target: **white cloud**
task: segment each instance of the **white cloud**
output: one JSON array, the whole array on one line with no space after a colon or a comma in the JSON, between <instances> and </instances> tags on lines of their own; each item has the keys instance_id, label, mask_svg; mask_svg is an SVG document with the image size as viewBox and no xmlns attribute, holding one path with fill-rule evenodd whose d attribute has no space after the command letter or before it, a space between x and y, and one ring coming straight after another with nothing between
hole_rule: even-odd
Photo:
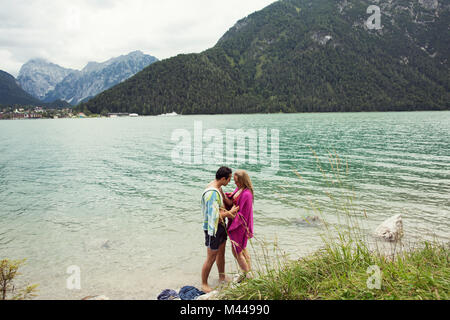
<instances>
[{"instance_id":1,"label":"white cloud","mask_svg":"<svg viewBox=\"0 0 450 320\"><path fill-rule=\"evenodd\" d=\"M39 57L69 68L81 69L90 61L104 61L112 57L139 50L163 59L182 53L201 52L213 46L222 35L240 19L274 2L274 0L188 0L77 0L67 1L45 0L0 0L0 69L17 76L21 65L30 59Z\"/></svg>"}]
</instances>

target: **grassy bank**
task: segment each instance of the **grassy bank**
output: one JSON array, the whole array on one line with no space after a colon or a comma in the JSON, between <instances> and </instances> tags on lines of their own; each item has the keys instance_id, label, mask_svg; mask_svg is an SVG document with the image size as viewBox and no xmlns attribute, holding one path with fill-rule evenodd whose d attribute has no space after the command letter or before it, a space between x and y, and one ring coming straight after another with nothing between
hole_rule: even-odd
<instances>
[{"instance_id":1,"label":"grassy bank","mask_svg":"<svg viewBox=\"0 0 450 320\"><path fill-rule=\"evenodd\" d=\"M311 201L311 211L322 220L322 249L309 256L293 261L274 251L268 250L266 245L262 244L262 259L260 253L253 255L256 260L252 268L255 277L237 286L232 284L221 291L222 299L243 300L310 300L319 299L348 300L352 299L363 300L375 299L396 300L419 300L424 299L449 300L450 278L449 244L442 244L426 242L405 246L401 242L389 244L385 242L377 243L366 231L370 229L364 226L368 215L365 209L354 207L355 194L347 178L349 171L348 162L341 159L336 153L329 152L327 161L323 163L312 149L327 189L326 195L334 209L327 213L337 218L338 223L331 224L326 222L326 215L317 203ZM301 173L295 171L296 175L303 181Z\"/></svg>"},{"instance_id":2,"label":"grassy bank","mask_svg":"<svg viewBox=\"0 0 450 320\"><path fill-rule=\"evenodd\" d=\"M273 300L356 299L361 300L372 299L395 300L424 300L428 299L439 300L448 300L450 289L450 276L449 249L447 245L425 243L422 247L410 250L388 257L370 250L364 246L328 246L312 255L297 261L285 261L277 268L257 271L255 278L247 281L238 286L226 288L221 292L224 299L251 300ZM375 269L368 269L372 266L378 266L381 275L380 288L376 288Z\"/></svg>"}]
</instances>

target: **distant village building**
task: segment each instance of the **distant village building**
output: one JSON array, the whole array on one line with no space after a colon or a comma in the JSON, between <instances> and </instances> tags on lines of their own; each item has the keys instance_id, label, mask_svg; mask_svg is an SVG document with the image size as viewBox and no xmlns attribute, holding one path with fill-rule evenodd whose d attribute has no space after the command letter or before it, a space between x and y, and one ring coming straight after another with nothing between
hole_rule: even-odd
<instances>
[{"instance_id":1,"label":"distant village building","mask_svg":"<svg viewBox=\"0 0 450 320\"><path fill-rule=\"evenodd\" d=\"M108 113L108 117L113 118L122 117L126 117L131 115L128 113Z\"/></svg>"},{"instance_id":2,"label":"distant village building","mask_svg":"<svg viewBox=\"0 0 450 320\"><path fill-rule=\"evenodd\" d=\"M12 119L23 119L25 118L25 114L20 112L15 112L13 113L12 114Z\"/></svg>"},{"instance_id":3,"label":"distant village building","mask_svg":"<svg viewBox=\"0 0 450 320\"><path fill-rule=\"evenodd\" d=\"M31 119L38 119L42 118L42 114L41 114L34 112L29 112L31 113L26 113L24 114L24 118Z\"/></svg>"},{"instance_id":4,"label":"distant village building","mask_svg":"<svg viewBox=\"0 0 450 320\"><path fill-rule=\"evenodd\" d=\"M33 119L54 118L58 118L56 119L63 118L72 117L73 110L68 108L66 109L48 109L40 106L34 107L35 106L27 108L18 108L20 107L14 108L12 107L0 109L0 120L4 120L9 119L13 120L20 119ZM84 113L80 113L80 117L86 117Z\"/></svg>"}]
</instances>

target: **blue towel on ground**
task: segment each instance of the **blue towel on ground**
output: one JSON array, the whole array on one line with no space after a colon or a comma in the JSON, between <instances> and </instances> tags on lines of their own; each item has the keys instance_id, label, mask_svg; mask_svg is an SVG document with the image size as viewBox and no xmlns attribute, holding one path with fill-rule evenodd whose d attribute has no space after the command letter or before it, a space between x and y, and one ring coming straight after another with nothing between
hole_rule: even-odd
<instances>
[{"instance_id":1,"label":"blue towel on ground","mask_svg":"<svg viewBox=\"0 0 450 320\"><path fill-rule=\"evenodd\" d=\"M194 287L190 286L186 286L180 289L179 296L181 299L182 300L194 300L198 297L205 294L205 292L201 291Z\"/></svg>"}]
</instances>

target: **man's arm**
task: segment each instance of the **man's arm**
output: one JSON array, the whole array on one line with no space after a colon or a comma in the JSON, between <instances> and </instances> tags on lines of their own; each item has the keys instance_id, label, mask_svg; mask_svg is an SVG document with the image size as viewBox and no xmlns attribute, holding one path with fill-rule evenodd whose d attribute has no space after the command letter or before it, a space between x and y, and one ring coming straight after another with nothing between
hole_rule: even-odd
<instances>
[{"instance_id":1,"label":"man's arm","mask_svg":"<svg viewBox=\"0 0 450 320\"><path fill-rule=\"evenodd\" d=\"M227 207L228 208L233 206L233 201L226 196L222 189L223 188L218 189L220 190L221 195L224 202L225 207Z\"/></svg>"},{"instance_id":2,"label":"man's arm","mask_svg":"<svg viewBox=\"0 0 450 320\"><path fill-rule=\"evenodd\" d=\"M219 213L220 217L220 218L223 222L223 219L228 218L234 219L236 215L239 210L239 207L235 206L233 206L233 208L229 211L228 211L223 208L221 208Z\"/></svg>"}]
</instances>

